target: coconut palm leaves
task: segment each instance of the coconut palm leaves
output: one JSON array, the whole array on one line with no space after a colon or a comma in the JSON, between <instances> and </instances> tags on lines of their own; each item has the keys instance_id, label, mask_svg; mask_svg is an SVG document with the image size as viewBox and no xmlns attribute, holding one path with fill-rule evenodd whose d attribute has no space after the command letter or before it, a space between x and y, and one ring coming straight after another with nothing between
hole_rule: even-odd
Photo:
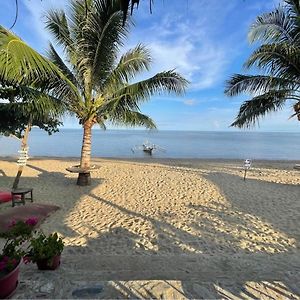
<instances>
[{"instance_id":1,"label":"coconut palm leaves","mask_svg":"<svg viewBox=\"0 0 300 300\"><path fill-rule=\"evenodd\" d=\"M19 88L29 86L37 91L47 93L48 97L55 95L57 99L63 100L65 98L75 98L79 96L75 87L58 67L49 60L38 53L18 37L11 32L0 26L0 81L1 87L10 86L14 86Z\"/></svg>"},{"instance_id":2,"label":"coconut palm leaves","mask_svg":"<svg viewBox=\"0 0 300 300\"><path fill-rule=\"evenodd\" d=\"M159 73L152 77L138 82L134 82L135 76L150 69L151 57L149 51L143 45L138 45L124 54L118 59L120 50L127 38L132 23L128 17L125 24L120 10L121 0L71 0L70 14L66 15L63 11L50 11L47 16L46 27L53 36L58 46L62 47L64 58L60 57L52 44L47 55L51 60L76 88L78 97L73 96L67 101L68 109L76 114L84 129L83 143L81 157L81 168L90 168L91 127L97 123L104 128L106 119L114 124L121 124L129 126L144 126L148 128L155 128L155 124L151 118L141 113L140 108L141 103L150 99L152 95L161 92L180 94L184 92L187 82L184 78L173 70Z\"/></svg>"},{"instance_id":3,"label":"coconut palm leaves","mask_svg":"<svg viewBox=\"0 0 300 300\"><path fill-rule=\"evenodd\" d=\"M294 116L300 117L300 110L296 108L299 107L300 99L299 90L300 92L300 33L300 0L285 0L284 3L272 12L259 16L250 29L249 36L250 43L258 41L263 43L258 49L254 51L244 65L247 70L253 67L257 68L262 71L263 75L245 75L237 74L233 75L231 79L227 81L225 92L228 96L235 96L246 92L254 97L243 103L235 120L230 126L244 127L248 127L258 122L259 118L272 111L277 111L283 108L286 101L295 102L294 108L295 112Z\"/></svg>"},{"instance_id":4,"label":"coconut palm leaves","mask_svg":"<svg viewBox=\"0 0 300 300\"><path fill-rule=\"evenodd\" d=\"M0 26L0 99L7 100L0 103L1 109L0 127L2 132L9 132L13 134L23 129L28 123L30 118L35 126L38 124L43 127L47 126L47 122L51 123L52 128L60 123L56 120L64 111L64 102L59 98L54 96L54 90L56 96L67 96L72 94L77 89L72 88L69 83L62 80L64 76L60 70L50 61L39 54L11 32ZM11 116L10 122L5 122L7 115Z\"/></svg>"},{"instance_id":5,"label":"coconut palm leaves","mask_svg":"<svg viewBox=\"0 0 300 300\"><path fill-rule=\"evenodd\" d=\"M35 52L25 43L20 39L10 32L1 26L0 27L0 78L1 82L4 80L9 81L13 84L32 83L36 82L38 78L45 79L45 75L53 72L52 68L50 67L49 62Z\"/></svg>"}]
</instances>

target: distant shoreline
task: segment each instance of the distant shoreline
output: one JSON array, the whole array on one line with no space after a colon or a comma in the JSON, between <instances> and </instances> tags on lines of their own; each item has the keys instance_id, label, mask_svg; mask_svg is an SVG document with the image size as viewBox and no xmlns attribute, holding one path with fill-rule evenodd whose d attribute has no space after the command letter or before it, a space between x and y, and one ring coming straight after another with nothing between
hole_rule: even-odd
<instances>
[{"instance_id":1,"label":"distant shoreline","mask_svg":"<svg viewBox=\"0 0 300 300\"><path fill-rule=\"evenodd\" d=\"M211 164L221 165L228 164L236 165L238 167L243 167L244 160L240 159L227 159L213 158L209 159L205 158L157 158L153 157L145 158L133 158L111 157L92 157L92 163L99 163L107 161L118 162L129 162L143 164L158 164L181 167L194 168L201 168L204 163L204 165ZM294 164L300 164L300 160L288 160L258 159L256 160L252 160L252 168L262 168L266 167L270 168L289 169L293 169ZM31 157L28 162L33 161L55 160L62 161L79 162L80 157L69 157L47 156L38 156L34 157ZM16 161L17 156L0 156L0 161L7 161L12 162Z\"/></svg>"}]
</instances>

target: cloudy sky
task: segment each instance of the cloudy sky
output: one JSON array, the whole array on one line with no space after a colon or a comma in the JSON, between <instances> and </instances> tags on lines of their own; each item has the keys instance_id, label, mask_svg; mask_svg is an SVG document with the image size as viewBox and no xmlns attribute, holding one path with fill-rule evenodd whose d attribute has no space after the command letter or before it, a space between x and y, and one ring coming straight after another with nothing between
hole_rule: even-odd
<instances>
[{"instance_id":1,"label":"cloudy sky","mask_svg":"<svg viewBox=\"0 0 300 300\"><path fill-rule=\"evenodd\" d=\"M248 99L247 95L242 97L228 98L223 94L225 82L233 73L245 72L242 67L243 63L257 45L249 45L247 38L248 29L256 16L275 8L280 0L154 0L153 14L149 14L149 0L141 0L139 10L134 12L135 26L130 34L125 50L141 42L150 48L154 60L150 76L161 70L167 70L175 68L191 82L186 94L181 98L170 95L163 95L152 98L150 102L142 106L142 111L154 118L160 130L210 130L219 131L238 130L228 127L235 117L242 101ZM20 4L18 21L13 30L23 39L40 52L44 53L51 38L44 29L43 14L50 8L62 8L67 9L68 0L19 0ZM287 104L284 110L270 115L260 122L260 127L251 130L270 131L299 131L299 122L288 117L292 114L292 104ZM15 11L14 0L0 0L0 14L1 24L8 27L12 24ZM78 127L76 120L65 118L64 123L66 127Z\"/></svg>"}]
</instances>

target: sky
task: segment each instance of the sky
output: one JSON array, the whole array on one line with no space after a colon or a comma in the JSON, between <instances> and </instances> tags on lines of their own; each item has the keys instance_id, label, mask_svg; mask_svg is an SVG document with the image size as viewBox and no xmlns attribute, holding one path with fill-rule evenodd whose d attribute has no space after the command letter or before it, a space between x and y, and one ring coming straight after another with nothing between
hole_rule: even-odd
<instances>
[{"instance_id":1,"label":"sky","mask_svg":"<svg viewBox=\"0 0 300 300\"><path fill-rule=\"evenodd\" d=\"M248 29L258 15L273 10L278 4L280 0L155 0L152 14L149 13L149 0L141 0L139 9L134 11L133 17L135 24L121 52L122 53L140 43L144 44L150 49L153 59L152 67L149 73L143 74L143 78L149 77L160 71L175 69L189 80L190 84L185 95L178 97L166 94L153 96L150 101L141 106L142 112L152 117L160 130L236 131L241 129L229 127L235 118L241 103L245 100L250 99L249 95L230 98L224 95L225 82L235 73L255 73L255 70L251 71L243 70L243 64L252 52L258 45L249 45L247 38ZM42 53L46 51L51 37L44 28L44 13L51 8L68 8L68 0L19 0L19 16L13 31L35 49ZM260 121L259 127L252 128L251 131L299 131L299 123L295 118L289 119L293 112L291 103L287 103L283 111L270 114ZM15 0L0 0L0 23L6 27L10 27L14 19L15 9ZM64 124L66 128L79 128L78 121L70 117L64 117Z\"/></svg>"}]
</instances>

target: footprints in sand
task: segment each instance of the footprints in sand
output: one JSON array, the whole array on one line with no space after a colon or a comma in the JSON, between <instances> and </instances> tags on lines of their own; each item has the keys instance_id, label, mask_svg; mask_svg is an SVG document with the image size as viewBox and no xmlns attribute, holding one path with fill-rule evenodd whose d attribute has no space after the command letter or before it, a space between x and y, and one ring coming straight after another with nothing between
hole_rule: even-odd
<instances>
[{"instance_id":1,"label":"footprints in sand","mask_svg":"<svg viewBox=\"0 0 300 300\"><path fill-rule=\"evenodd\" d=\"M294 236L290 236L284 229L296 236L298 230L295 225L297 218L295 206L298 191L291 190L290 186L285 185L276 194L271 191L278 186L273 181L282 181L286 184L298 183L298 178L290 179L292 173L275 170L262 169L249 173L249 182L241 180L238 168L216 166L202 169L174 168L166 166L123 163L108 161L102 163L101 169L93 174L96 184L87 192L80 195L77 186L65 196L65 191L58 191L58 197L61 201L65 218L53 216L47 224L47 228L55 228L64 236L67 243L76 249L85 247L100 254L112 254L121 252L129 254L159 254L177 253L181 254L200 253L232 253L263 252L268 253L289 251L295 247ZM271 226L274 221L278 226ZM43 189L49 189L46 184ZM275 214L275 220L270 217ZM289 197L283 201L288 193Z\"/></svg>"}]
</instances>

